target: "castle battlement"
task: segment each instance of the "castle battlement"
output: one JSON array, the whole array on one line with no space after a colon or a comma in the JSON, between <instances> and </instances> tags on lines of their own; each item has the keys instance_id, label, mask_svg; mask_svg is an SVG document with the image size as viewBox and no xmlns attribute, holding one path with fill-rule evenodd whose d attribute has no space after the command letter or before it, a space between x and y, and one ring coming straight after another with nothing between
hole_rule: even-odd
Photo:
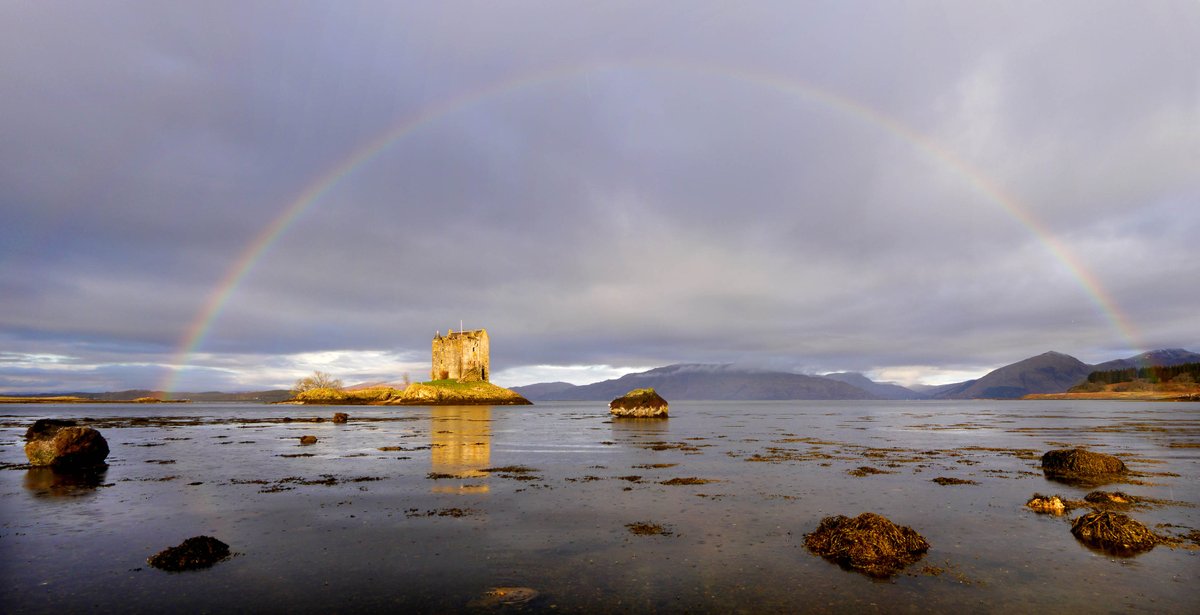
<instances>
[{"instance_id":1,"label":"castle battlement","mask_svg":"<svg viewBox=\"0 0 1200 615\"><path fill-rule=\"evenodd\" d=\"M437 332L432 342L432 357L431 380L488 381L490 370L490 351L488 334L484 328L470 331L449 331L445 336Z\"/></svg>"}]
</instances>

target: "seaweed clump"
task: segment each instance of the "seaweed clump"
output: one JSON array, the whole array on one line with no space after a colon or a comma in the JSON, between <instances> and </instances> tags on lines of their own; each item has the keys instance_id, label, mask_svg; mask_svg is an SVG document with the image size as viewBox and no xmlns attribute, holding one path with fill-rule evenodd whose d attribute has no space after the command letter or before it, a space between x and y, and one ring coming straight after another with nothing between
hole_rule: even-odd
<instances>
[{"instance_id":1,"label":"seaweed clump","mask_svg":"<svg viewBox=\"0 0 1200 615\"><path fill-rule=\"evenodd\" d=\"M1045 453L1041 461L1044 474L1049 478L1067 482L1092 483L1110 480L1127 472L1125 464L1115 456L1089 451L1083 448L1078 448L1052 450Z\"/></svg>"},{"instance_id":2,"label":"seaweed clump","mask_svg":"<svg viewBox=\"0 0 1200 615\"><path fill-rule=\"evenodd\" d=\"M1083 499L1087 502L1102 507L1108 506L1123 507L1136 503L1139 500L1134 496L1118 491L1114 491L1110 492L1097 490L1087 494Z\"/></svg>"},{"instance_id":3,"label":"seaweed clump","mask_svg":"<svg viewBox=\"0 0 1200 615\"><path fill-rule=\"evenodd\" d=\"M912 528L897 525L881 515L866 512L853 519L842 515L825 517L815 531L805 535L804 542L807 549L845 568L853 570L878 578L888 578L898 573L904 568L920 559L930 546L926 540Z\"/></svg>"},{"instance_id":4,"label":"seaweed clump","mask_svg":"<svg viewBox=\"0 0 1200 615\"><path fill-rule=\"evenodd\" d=\"M187 539L178 546L168 548L148 558L147 563L156 568L173 572L206 568L230 556L229 545L213 537L201 535Z\"/></svg>"},{"instance_id":5,"label":"seaweed clump","mask_svg":"<svg viewBox=\"0 0 1200 615\"><path fill-rule=\"evenodd\" d=\"M1160 540L1158 536L1143 524L1124 514L1107 511L1099 511L1086 514L1073 521L1071 532L1078 540L1088 545L1116 555L1131 555L1152 549Z\"/></svg>"}]
</instances>

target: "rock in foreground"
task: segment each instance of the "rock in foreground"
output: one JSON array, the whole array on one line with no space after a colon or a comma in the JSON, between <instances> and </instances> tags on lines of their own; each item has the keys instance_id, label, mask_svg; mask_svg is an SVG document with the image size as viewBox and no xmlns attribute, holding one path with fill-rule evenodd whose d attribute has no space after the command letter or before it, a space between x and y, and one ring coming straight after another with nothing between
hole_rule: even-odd
<instances>
[{"instance_id":1,"label":"rock in foreground","mask_svg":"<svg viewBox=\"0 0 1200 615\"><path fill-rule=\"evenodd\" d=\"M842 566L878 578L888 578L898 573L905 567L919 560L929 548L927 541L910 527L896 525L881 515L867 512L853 518L838 515L824 518L814 532L805 535L805 545L810 551Z\"/></svg>"},{"instance_id":2,"label":"rock in foreground","mask_svg":"<svg viewBox=\"0 0 1200 615\"><path fill-rule=\"evenodd\" d=\"M156 568L168 571L183 571L210 567L216 563L230 556L229 546L221 541L210 536L196 536L186 540L178 546L168 548L148 558L147 563Z\"/></svg>"},{"instance_id":3,"label":"rock in foreground","mask_svg":"<svg viewBox=\"0 0 1200 615\"><path fill-rule=\"evenodd\" d=\"M1047 477L1060 480L1084 482L1094 482L1118 476L1127 472L1125 464L1118 458L1110 455L1092 452L1082 448L1052 450L1042 455L1042 469Z\"/></svg>"},{"instance_id":4,"label":"rock in foreground","mask_svg":"<svg viewBox=\"0 0 1200 615\"><path fill-rule=\"evenodd\" d=\"M1078 540L1092 546L1117 555L1130 555L1152 549L1159 541L1158 537L1143 524L1124 514L1105 511L1099 511L1084 515L1074 520L1071 531Z\"/></svg>"},{"instance_id":5,"label":"rock in foreground","mask_svg":"<svg viewBox=\"0 0 1200 615\"><path fill-rule=\"evenodd\" d=\"M610 402L610 413L616 417L629 418L666 418L668 414L668 403L652 387L633 390Z\"/></svg>"},{"instance_id":6,"label":"rock in foreground","mask_svg":"<svg viewBox=\"0 0 1200 615\"><path fill-rule=\"evenodd\" d=\"M49 419L43 419L35 422L26 432L26 443L24 449L30 463L35 466L53 466L57 468L82 468L102 465L110 450L106 441L100 433L91 427L78 426L72 421Z\"/></svg>"}]
</instances>

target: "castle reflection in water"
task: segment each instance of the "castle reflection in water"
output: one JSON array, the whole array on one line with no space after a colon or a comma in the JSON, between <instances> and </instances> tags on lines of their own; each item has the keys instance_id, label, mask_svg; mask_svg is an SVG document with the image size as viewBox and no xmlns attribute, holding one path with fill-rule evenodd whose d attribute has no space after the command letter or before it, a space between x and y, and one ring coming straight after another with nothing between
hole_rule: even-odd
<instances>
[{"instance_id":1,"label":"castle reflection in water","mask_svg":"<svg viewBox=\"0 0 1200 615\"><path fill-rule=\"evenodd\" d=\"M438 479L432 489L433 493L486 493L490 490L487 481L488 473L481 471L490 467L491 423L491 406L450 406L431 408L431 471L436 474L451 475L455 478Z\"/></svg>"}]
</instances>

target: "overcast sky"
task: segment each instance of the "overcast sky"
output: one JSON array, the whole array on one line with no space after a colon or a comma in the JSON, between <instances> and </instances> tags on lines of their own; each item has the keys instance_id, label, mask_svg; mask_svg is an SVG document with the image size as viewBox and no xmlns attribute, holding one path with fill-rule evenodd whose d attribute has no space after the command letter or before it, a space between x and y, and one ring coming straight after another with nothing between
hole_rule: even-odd
<instances>
[{"instance_id":1,"label":"overcast sky","mask_svg":"<svg viewBox=\"0 0 1200 615\"><path fill-rule=\"evenodd\" d=\"M494 382L508 386L548 380L591 381L675 362L738 363L808 373L849 370L907 383L955 381L1052 349L1095 363L1165 346L1200 349L1200 5L1191 0L976 2L323 2L4 2L0 17L0 391L91 391L176 385L179 390L248 390L284 386L316 368L354 382L427 377L431 336L463 324L490 330ZM290 212L297 213L259 253L254 242ZM194 328L206 326L192 353L180 354ZM222 280L244 273L225 296Z\"/></svg>"}]
</instances>

